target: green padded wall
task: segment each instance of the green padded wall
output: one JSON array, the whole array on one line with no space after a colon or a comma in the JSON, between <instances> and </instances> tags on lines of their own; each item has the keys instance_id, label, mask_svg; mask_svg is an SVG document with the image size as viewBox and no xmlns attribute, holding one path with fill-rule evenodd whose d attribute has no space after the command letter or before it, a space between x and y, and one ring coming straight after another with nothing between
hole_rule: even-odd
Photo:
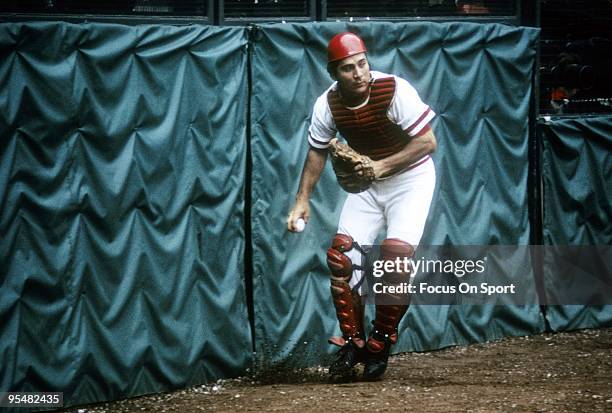
<instances>
[{"instance_id":1,"label":"green padded wall","mask_svg":"<svg viewBox=\"0 0 612 413\"><path fill-rule=\"evenodd\" d=\"M576 246L603 245L612 245L612 202L612 116L608 115L555 118L540 122L539 129L543 146L542 159L544 214L543 227L544 241L546 245L572 245ZM547 318L553 330L568 330L582 328L594 328L612 325L612 305L588 305L564 305L552 306L547 309ZM549 294L573 288L568 282L552 272L544 270L545 289ZM608 284L612 284L612 280L608 280Z\"/></svg>"},{"instance_id":2,"label":"green padded wall","mask_svg":"<svg viewBox=\"0 0 612 413\"><path fill-rule=\"evenodd\" d=\"M104 24L26 23L0 25L0 324L0 389L15 391L63 391L67 404L85 403L171 389L243 372L251 363L251 339L244 284L244 236L247 82L246 36L243 29L211 27L127 26Z\"/></svg>"}]
</instances>

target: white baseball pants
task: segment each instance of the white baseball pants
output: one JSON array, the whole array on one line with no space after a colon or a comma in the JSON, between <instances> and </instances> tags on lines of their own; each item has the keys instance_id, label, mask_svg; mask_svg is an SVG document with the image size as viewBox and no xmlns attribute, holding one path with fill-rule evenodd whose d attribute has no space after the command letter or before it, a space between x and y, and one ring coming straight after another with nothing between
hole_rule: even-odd
<instances>
[{"instance_id":1,"label":"white baseball pants","mask_svg":"<svg viewBox=\"0 0 612 413\"><path fill-rule=\"evenodd\" d=\"M385 238L397 238L417 248L423 233L435 187L436 175L433 161L430 157L426 162L400 174L375 182L368 190L358 194L349 194L345 201L340 217L338 228L338 233L349 235L360 245L373 245L379 233L386 227L386 233ZM345 253L354 264L361 265L361 253L354 249ZM359 281L362 275L360 271L355 271L350 281L351 288Z\"/></svg>"}]
</instances>

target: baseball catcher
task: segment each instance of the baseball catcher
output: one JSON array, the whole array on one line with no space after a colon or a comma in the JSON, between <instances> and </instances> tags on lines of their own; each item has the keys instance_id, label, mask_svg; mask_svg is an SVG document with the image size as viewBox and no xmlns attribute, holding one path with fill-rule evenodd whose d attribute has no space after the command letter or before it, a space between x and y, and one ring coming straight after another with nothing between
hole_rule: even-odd
<instances>
[{"instance_id":1,"label":"baseball catcher","mask_svg":"<svg viewBox=\"0 0 612 413\"><path fill-rule=\"evenodd\" d=\"M297 232L296 223L299 219L309 221L309 198L320 177L329 152L339 186L348 193L342 209L336 233L327 252L327 261L331 277L331 294L342 335L329 340L340 347L330 368L331 377L337 377L351 371L357 363L364 363L364 378L377 379L386 371L391 346L398 341L398 325L408 309L408 301L392 294L380 300L376 296L376 309L372 329L365 331L360 283L363 275L363 245L372 245L381 231L386 230L386 236L381 246L381 257L390 260L412 256L421 239L432 199L435 183L435 167L429 155L436 150L436 139L429 125L435 114L420 98L414 87L407 81L397 76L370 70L366 47L362 39L354 33L345 32L335 36L329 41L327 69L334 82L315 102L308 134L309 149L302 173L296 199L287 219L288 231ZM383 282L392 284L407 280L409 273L396 271L385 274ZM336 141L337 132L346 140L346 144Z\"/></svg>"}]
</instances>

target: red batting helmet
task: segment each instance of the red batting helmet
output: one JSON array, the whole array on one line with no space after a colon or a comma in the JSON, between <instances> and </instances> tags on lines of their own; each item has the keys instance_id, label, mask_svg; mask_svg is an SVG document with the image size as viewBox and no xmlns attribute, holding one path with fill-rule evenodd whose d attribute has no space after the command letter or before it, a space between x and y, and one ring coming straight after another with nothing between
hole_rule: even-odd
<instances>
[{"instance_id":1,"label":"red batting helmet","mask_svg":"<svg viewBox=\"0 0 612 413\"><path fill-rule=\"evenodd\" d=\"M357 54L366 52L367 51L363 40L356 34L349 32L345 32L336 35L331 39L328 45L328 63L334 62Z\"/></svg>"}]
</instances>

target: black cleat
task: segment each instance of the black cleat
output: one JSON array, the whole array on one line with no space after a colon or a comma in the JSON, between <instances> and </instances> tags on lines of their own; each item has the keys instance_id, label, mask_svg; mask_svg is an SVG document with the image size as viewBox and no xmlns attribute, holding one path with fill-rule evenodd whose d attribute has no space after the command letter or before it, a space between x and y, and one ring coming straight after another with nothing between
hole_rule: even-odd
<instances>
[{"instance_id":1,"label":"black cleat","mask_svg":"<svg viewBox=\"0 0 612 413\"><path fill-rule=\"evenodd\" d=\"M355 373L352 368L358 363L363 360L363 354L366 349L358 347L353 341L349 341L341 347L336 354L335 358L329 368L329 374L332 379L339 379L354 376Z\"/></svg>"},{"instance_id":2,"label":"black cleat","mask_svg":"<svg viewBox=\"0 0 612 413\"><path fill-rule=\"evenodd\" d=\"M392 343L390 339L379 333L374 333L370 338L366 347L366 361L363 376L365 380L375 380L381 377L385 372L387 368L390 351ZM372 351L376 348L379 351Z\"/></svg>"}]
</instances>

